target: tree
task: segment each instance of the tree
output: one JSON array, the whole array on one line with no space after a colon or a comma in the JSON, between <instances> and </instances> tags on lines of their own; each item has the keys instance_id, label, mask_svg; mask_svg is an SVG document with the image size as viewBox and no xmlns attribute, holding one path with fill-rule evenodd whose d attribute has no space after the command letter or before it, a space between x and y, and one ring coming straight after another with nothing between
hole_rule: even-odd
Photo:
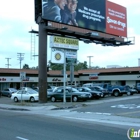
<instances>
[{"instance_id":1,"label":"tree","mask_svg":"<svg viewBox=\"0 0 140 140\"><path fill-rule=\"evenodd\" d=\"M63 64L55 64L50 62L52 61L47 62L50 64L48 64L50 69L53 70L63 70ZM74 65L74 70L77 71L83 69L87 69L87 63L85 60L84 63L79 62L79 63ZM70 69L70 64L67 64L66 67L66 71L69 71Z\"/></svg>"},{"instance_id":2,"label":"tree","mask_svg":"<svg viewBox=\"0 0 140 140\"><path fill-rule=\"evenodd\" d=\"M85 60L84 63L78 62L80 63L76 64L74 70L75 68L75 72L76 71L84 69L88 69L87 62Z\"/></svg>"},{"instance_id":3,"label":"tree","mask_svg":"<svg viewBox=\"0 0 140 140\"><path fill-rule=\"evenodd\" d=\"M28 64L24 64L23 67L23 69L30 69Z\"/></svg>"}]
</instances>

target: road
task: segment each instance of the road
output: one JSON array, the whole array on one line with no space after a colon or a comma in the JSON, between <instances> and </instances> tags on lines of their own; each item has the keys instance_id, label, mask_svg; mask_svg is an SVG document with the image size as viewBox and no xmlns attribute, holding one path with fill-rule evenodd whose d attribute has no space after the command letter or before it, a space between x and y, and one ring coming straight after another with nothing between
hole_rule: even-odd
<instances>
[{"instance_id":1,"label":"road","mask_svg":"<svg viewBox=\"0 0 140 140\"><path fill-rule=\"evenodd\" d=\"M132 100L130 96L130 99L117 101L104 102L104 100L105 99L101 99L103 102L97 103L99 104L94 104L88 105L84 107L76 109L75 110L75 111L82 112L93 112L98 114L100 113L114 115L124 116L129 117L140 118L140 96L137 96L137 98L133 99Z\"/></svg>"},{"instance_id":2,"label":"road","mask_svg":"<svg viewBox=\"0 0 140 140\"><path fill-rule=\"evenodd\" d=\"M22 113L19 112L5 111L0 110L0 140L112 140L110 139L117 140L128 140L127 136L126 134L128 129L115 126L100 125L98 124L74 121L65 120L53 118L45 116L45 117L37 115Z\"/></svg>"}]
</instances>

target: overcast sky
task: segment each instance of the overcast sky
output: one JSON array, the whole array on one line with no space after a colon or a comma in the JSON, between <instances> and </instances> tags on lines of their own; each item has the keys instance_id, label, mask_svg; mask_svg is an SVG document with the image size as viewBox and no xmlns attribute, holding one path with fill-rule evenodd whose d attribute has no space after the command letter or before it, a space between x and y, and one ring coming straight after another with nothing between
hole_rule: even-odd
<instances>
[{"instance_id":1,"label":"overcast sky","mask_svg":"<svg viewBox=\"0 0 140 140\"><path fill-rule=\"evenodd\" d=\"M6 68L8 63L6 58L10 58L9 60L10 68L20 68L20 60L19 62L17 53L24 53L24 59L22 62L22 66L27 63L30 67L37 66L38 66L38 57L34 58L36 59L31 58L31 35L29 32L31 29L38 30L38 25L35 23L34 18L34 0L0 0L0 68ZM80 46L78 52L78 59L81 63L85 61L89 62L89 58L86 56L93 56L91 59L91 66L94 66L105 67L108 65L118 65L123 67L125 66L134 67L138 66L138 58L140 58L140 26L139 28L140 22L140 0L109 0L111 1L119 4L127 8L128 37L135 37L135 45L130 46L112 47L104 47L100 45L92 44L86 44L82 42L80 42ZM35 53L37 56L38 52L38 38L39 37L35 36ZM48 48L48 62L51 58L50 57L50 52L51 52L50 48Z\"/></svg>"}]
</instances>

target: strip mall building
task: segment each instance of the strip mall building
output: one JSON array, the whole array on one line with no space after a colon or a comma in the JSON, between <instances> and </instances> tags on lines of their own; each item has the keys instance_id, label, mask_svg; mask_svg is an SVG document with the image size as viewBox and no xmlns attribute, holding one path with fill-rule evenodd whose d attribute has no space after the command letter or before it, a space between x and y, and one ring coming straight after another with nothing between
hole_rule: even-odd
<instances>
[{"instance_id":1,"label":"strip mall building","mask_svg":"<svg viewBox=\"0 0 140 140\"><path fill-rule=\"evenodd\" d=\"M133 86L137 83L140 82L140 67L128 67L124 68L116 68L94 69L80 70L74 73L74 80L73 84L75 85L79 84L81 85L85 83L99 83L104 82L113 84L124 85L128 85ZM21 85L30 87L34 85L34 86L38 86L38 70L26 69L10 69L0 68L0 90L1 90L5 88L12 87L19 89ZM63 85L63 76L61 73L61 71L57 71L51 70L47 73L47 80L48 84L56 86L60 86ZM25 81L21 81L20 74L21 72L25 72L26 74L26 79L23 80ZM70 84L70 73L71 72L67 71L67 77L66 79L67 85Z\"/></svg>"}]
</instances>

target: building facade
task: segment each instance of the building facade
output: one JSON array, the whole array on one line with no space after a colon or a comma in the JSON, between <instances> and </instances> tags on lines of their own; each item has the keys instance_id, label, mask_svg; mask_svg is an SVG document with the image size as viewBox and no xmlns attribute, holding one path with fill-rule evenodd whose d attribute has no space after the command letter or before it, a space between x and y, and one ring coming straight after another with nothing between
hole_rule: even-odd
<instances>
[{"instance_id":1,"label":"building facade","mask_svg":"<svg viewBox=\"0 0 140 140\"><path fill-rule=\"evenodd\" d=\"M92 69L80 70L76 72L74 72L74 80L72 84L76 86L77 85L81 85L87 83L108 83L113 84L134 86L135 84L140 82L140 67L127 67L125 68L116 68L96 69ZM38 70L26 69L6 69L1 68L0 71L0 90L3 90L4 88L13 87L18 89L22 86L26 86L30 87L34 86L38 86ZM63 84L64 79L62 73L61 75L61 71L59 71L49 70L51 71L47 72L47 81L49 85L58 86L62 86ZM71 72L67 71L66 81L66 85L70 85L70 73ZM20 74L21 72L25 72L26 74L26 76L24 80L21 80Z\"/></svg>"}]
</instances>

